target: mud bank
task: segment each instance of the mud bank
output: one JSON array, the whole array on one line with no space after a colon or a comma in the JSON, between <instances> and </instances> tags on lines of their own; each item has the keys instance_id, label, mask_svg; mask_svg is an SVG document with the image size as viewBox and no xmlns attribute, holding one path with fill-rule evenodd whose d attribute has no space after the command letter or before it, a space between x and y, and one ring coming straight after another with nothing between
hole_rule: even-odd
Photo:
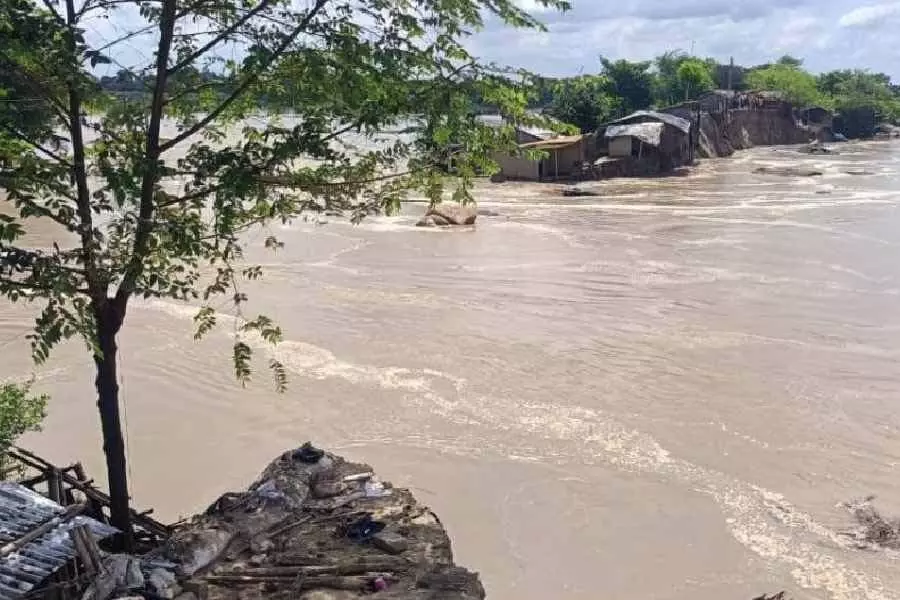
<instances>
[{"instance_id":1,"label":"mud bank","mask_svg":"<svg viewBox=\"0 0 900 600\"><path fill-rule=\"evenodd\" d=\"M814 138L814 133L804 127L798 125L792 115L787 115L775 110L735 110L725 114L716 114L702 113L700 121L700 130L699 151L701 157L709 158L729 156L738 150L750 149L756 146L788 145L805 143Z\"/></svg>"}]
</instances>

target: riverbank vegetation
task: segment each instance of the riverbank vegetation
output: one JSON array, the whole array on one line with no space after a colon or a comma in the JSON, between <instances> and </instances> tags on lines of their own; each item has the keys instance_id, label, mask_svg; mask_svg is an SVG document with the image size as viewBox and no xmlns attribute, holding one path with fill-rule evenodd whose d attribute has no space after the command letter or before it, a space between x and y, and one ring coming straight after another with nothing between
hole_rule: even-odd
<instances>
[{"instance_id":1,"label":"riverbank vegetation","mask_svg":"<svg viewBox=\"0 0 900 600\"><path fill-rule=\"evenodd\" d=\"M11 383L0 384L0 473L6 476L12 467L8 459L7 452L15 441L22 435L28 432L39 431L46 412L46 407L49 399L48 395L38 395L31 392L31 381L23 384Z\"/></svg>"}]
</instances>

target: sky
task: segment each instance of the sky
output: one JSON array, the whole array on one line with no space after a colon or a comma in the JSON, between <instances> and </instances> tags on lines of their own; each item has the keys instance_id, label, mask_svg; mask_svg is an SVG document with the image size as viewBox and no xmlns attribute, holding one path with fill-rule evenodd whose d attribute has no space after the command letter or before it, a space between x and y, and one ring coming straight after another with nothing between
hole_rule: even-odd
<instances>
[{"instance_id":1,"label":"sky","mask_svg":"<svg viewBox=\"0 0 900 600\"><path fill-rule=\"evenodd\" d=\"M563 14L542 7L534 0L514 0L548 26L546 33L516 30L491 22L471 41L470 50L483 59L548 75L569 75L599 71L599 54L612 59L646 60L669 50L679 49L726 63L733 56L736 64L751 65L772 61L787 53L805 59L805 67L815 72L857 67L890 74L895 82L900 81L900 2L867 3L863 0L617 0L571 0L573 9Z\"/></svg>"},{"instance_id":2,"label":"sky","mask_svg":"<svg viewBox=\"0 0 900 600\"><path fill-rule=\"evenodd\" d=\"M472 53L484 60L552 76L599 72L601 55L611 59L648 60L668 50L680 50L727 63L732 56L737 64L747 66L769 62L787 54L803 58L805 67L815 72L857 67L890 74L895 82L900 82L900 1L831 0L569 0L574 7L565 14L542 6L537 0L513 0L544 22L548 31L516 30L491 19L467 44ZM97 75L113 74L121 66L131 67L149 63L153 48L147 39L135 38L116 46L113 63ZM133 17L121 12L109 20L98 19L87 27L90 39L100 45L133 29Z\"/></svg>"}]
</instances>

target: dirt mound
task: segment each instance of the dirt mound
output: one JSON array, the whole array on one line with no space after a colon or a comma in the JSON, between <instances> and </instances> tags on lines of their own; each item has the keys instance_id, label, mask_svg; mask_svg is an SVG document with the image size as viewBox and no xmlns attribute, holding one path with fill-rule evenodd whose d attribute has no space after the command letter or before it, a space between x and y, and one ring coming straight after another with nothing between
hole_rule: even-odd
<instances>
[{"instance_id":1,"label":"dirt mound","mask_svg":"<svg viewBox=\"0 0 900 600\"><path fill-rule=\"evenodd\" d=\"M182 586L210 599L295 598L310 600L340 600L372 595L387 600L482 600L486 595L477 575L453 564L450 540L435 513L415 500L410 492L379 481L368 465L347 462L341 457L320 451L307 444L274 460L246 492L224 494L203 513L181 526L159 554L177 565Z\"/></svg>"}]
</instances>

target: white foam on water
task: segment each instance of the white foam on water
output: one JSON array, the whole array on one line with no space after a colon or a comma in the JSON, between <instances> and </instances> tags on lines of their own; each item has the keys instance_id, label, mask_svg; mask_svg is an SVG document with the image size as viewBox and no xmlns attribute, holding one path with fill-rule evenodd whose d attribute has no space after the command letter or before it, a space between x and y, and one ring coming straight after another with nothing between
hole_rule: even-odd
<instances>
[{"instance_id":1,"label":"white foam on water","mask_svg":"<svg viewBox=\"0 0 900 600\"><path fill-rule=\"evenodd\" d=\"M466 379L435 370L359 364L341 359L327 349L297 341L286 341L274 348L260 339L249 339L251 344L280 360L295 374L316 379L339 379L357 385L404 392L404 402L430 416L437 416L460 426L455 446L470 449L489 447L517 460L570 460L577 455L579 462L605 463L623 471L667 479L711 497L726 514L726 523L734 539L762 558L790 573L800 587L825 591L835 600L897 600L900 592L885 589L878 577L855 569L842 562L838 553L852 551L843 538L787 502L780 494L670 455L652 436L625 426L601 411L586 408L481 396L468 392ZM154 300L142 306L181 318L192 318L197 308ZM830 544L825 546L800 539L811 535ZM539 439L550 443L551 448L534 448L533 441ZM447 386L456 393L447 396L437 391ZM512 435L498 440L495 431L507 431ZM419 443L428 443L429 436L418 438ZM521 437L530 441L525 444L515 441Z\"/></svg>"},{"instance_id":2,"label":"white foam on water","mask_svg":"<svg viewBox=\"0 0 900 600\"><path fill-rule=\"evenodd\" d=\"M502 229L514 229L538 233L545 237L550 236L561 240L567 244L570 248L582 248L585 246L576 237L563 229L539 223L530 223L515 221L505 221L493 224L492 227Z\"/></svg>"}]
</instances>

